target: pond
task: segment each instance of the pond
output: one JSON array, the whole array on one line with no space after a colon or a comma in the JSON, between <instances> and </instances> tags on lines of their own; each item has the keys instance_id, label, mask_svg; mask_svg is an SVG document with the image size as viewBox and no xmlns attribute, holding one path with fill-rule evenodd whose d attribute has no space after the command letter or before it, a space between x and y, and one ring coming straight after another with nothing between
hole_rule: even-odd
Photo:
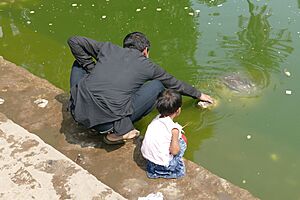
<instances>
[{"instance_id":1,"label":"pond","mask_svg":"<svg viewBox=\"0 0 300 200\"><path fill-rule=\"evenodd\" d=\"M71 35L80 35L90 37L100 41L110 41L121 46L123 37L128 33L134 31L144 32L152 42L150 58L178 78L193 85L216 98L218 102L218 107L205 110L197 108L195 100L185 97L181 116L176 120L183 125L187 125L185 129L189 143L185 157L203 166L216 174L249 191L260 199L300 199L300 117L300 108L298 104L300 99L300 70L299 66L300 44L300 0L243 0L189 0L174 1L168 0L139 1L127 0L81 0L64 0L60 1L48 0L1 0L0 5L0 55L11 61L48 80L68 92L70 69L73 59L66 42ZM239 93L227 87L222 80L234 74L247 78L255 87L255 91L248 93ZM137 128L144 132L147 124L156 113L155 111L137 124Z\"/></svg>"}]
</instances>

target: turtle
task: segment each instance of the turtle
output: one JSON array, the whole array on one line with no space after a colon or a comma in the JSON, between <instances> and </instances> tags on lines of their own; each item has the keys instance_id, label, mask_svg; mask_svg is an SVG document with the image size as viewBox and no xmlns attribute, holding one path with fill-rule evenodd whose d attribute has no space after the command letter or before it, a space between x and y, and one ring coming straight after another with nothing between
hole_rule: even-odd
<instances>
[{"instance_id":1,"label":"turtle","mask_svg":"<svg viewBox=\"0 0 300 200\"><path fill-rule=\"evenodd\" d=\"M251 78L244 74L239 72L233 72L233 73L222 75L218 77L217 81L213 82L211 86L217 95L215 96L218 96L222 98L222 96L229 100L230 101L234 98L243 99L247 99L256 96L259 90L258 91L258 86L253 82ZM217 106L219 101L216 98L214 104L210 104L209 102L201 101L197 102L197 106L204 109L209 108L215 107Z\"/></svg>"},{"instance_id":2,"label":"turtle","mask_svg":"<svg viewBox=\"0 0 300 200\"><path fill-rule=\"evenodd\" d=\"M251 79L244 75L238 72L234 73L225 75L220 79L222 84L223 84L230 90L238 94L242 95L246 95L246 96L255 94L256 90L257 92L257 87L256 85Z\"/></svg>"}]
</instances>

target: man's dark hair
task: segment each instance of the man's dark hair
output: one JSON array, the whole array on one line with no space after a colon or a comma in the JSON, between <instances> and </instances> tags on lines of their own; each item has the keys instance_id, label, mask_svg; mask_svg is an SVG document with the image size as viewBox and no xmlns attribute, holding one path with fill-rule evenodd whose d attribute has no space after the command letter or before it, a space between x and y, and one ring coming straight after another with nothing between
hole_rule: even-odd
<instances>
[{"instance_id":1,"label":"man's dark hair","mask_svg":"<svg viewBox=\"0 0 300 200\"><path fill-rule=\"evenodd\" d=\"M161 115L162 116L169 116L176 112L182 105L182 98L181 94L174 90L170 89L166 89L159 94L157 99L156 106L157 109Z\"/></svg>"},{"instance_id":2,"label":"man's dark hair","mask_svg":"<svg viewBox=\"0 0 300 200\"><path fill-rule=\"evenodd\" d=\"M126 36L123 41L123 47L126 48L133 48L138 50L142 52L147 46L148 50L150 49L150 42L144 34L140 32L133 32L126 35Z\"/></svg>"}]
</instances>

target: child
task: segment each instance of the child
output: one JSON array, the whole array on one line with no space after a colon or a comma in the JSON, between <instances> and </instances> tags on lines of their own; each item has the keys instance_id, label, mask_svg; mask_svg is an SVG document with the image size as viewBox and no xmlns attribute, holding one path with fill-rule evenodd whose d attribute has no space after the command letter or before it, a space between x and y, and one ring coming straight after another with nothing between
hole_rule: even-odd
<instances>
[{"instance_id":1,"label":"child","mask_svg":"<svg viewBox=\"0 0 300 200\"><path fill-rule=\"evenodd\" d=\"M171 89L167 89L159 94L156 107L160 114L150 123L147 129L142 145L141 150L143 157L147 159L147 176L150 178L179 178L185 176L185 166L182 158L187 145L182 136L182 126L177 123L173 123L173 119L179 115L181 111L182 99L181 95L177 92Z\"/></svg>"}]
</instances>

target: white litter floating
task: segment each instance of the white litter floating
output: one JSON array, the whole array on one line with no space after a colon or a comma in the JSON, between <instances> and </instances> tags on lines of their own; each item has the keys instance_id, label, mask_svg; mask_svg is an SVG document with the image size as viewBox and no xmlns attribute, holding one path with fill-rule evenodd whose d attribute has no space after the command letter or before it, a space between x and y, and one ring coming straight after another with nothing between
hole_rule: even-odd
<instances>
[{"instance_id":1,"label":"white litter floating","mask_svg":"<svg viewBox=\"0 0 300 200\"><path fill-rule=\"evenodd\" d=\"M73 7L77 7L77 5L78 4L74 3L70 5Z\"/></svg>"},{"instance_id":2,"label":"white litter floating","mask_svg":"<svg viewBox=\"0 0 300 200\"><path fill-rule=\"evenodd\" d=\"M140 12L141 10L142 9L138 8L137 7L136 12Z\"/></svg>"},{"instance_id":3,"label":"white litter floating","mask_svg":"<svg viewBox=\"0 0 300 200\"><path fill-rule=\"evenodd\" d=\"M286 69L284 69L284 72L286 76L290 77L291 75L291 73Z\"/></svg>"},{"instance_id":4,"label":"white litter floating","mask_svg":"<svg viewBox=\"0 0 300 200\"><path fill-rule=\"evenodd\" d=\"M193 16L194 14L195 13L192 12L188 13L190 16Z\"/></svg>"},{"instance_id":5,"label":"white litter floating","mask_svg":"<svg viewBox=\"0 0 300 200\"><path fill-rule=\"evenodd\" d=\"M252 138L252 136L251 135L247 135L247 138L248 140Z\"/></svg>"},{"instance_id":6,"label":"white litter floating","mask_svg":"<svg viewBox=\"0 0 300 200\"><path fill-rule=\"evenodd\" d=\"M104 19L108 16L104 15L103 14L102 19Z\"/></svg>"},{"instance_id":7,"label":"white litter floating","mask_svg":"<svg viewBox=\"0 0 300 200\"><path fill-rule=\"evenodd\" d=\"M4 99L0 98L0 105L4 103L6 101Z\"/></svg>"},{"instance_id":8,"label":"white litter floating","mask_svg":"<svg viewBox=\"0 0 300 200\"><path fill-rule=\"evenodd\" d=\"M161 11L163 9L159 8L156 8L157 11Z\"/></svg>"},{"instance_id":9,"label":"white litter floating","mask_svg":"<svg viewBox=\"0 0 300 200\"><path fill-rule=\"evenodd\" d=\"M286 89L285 94L290 95L292 94L292 91L291 90L287 90Z\"/></svg>"},{"instance_id":10,"label":"white litter floating","mask_svg":"<svg viewBox=\"0 0 300 200\"><path fill-rule=\"evenodd\" d=\"M33 10L31 10L30 13L33 14L36 12Z\"/></svg>"},{"instance_id":11,"label":"white litter floating","mask_svg":"<svg viewBox=\"0 0 300 200\"><path fill-rule=\"evenodd\" d=\"M43 108L47 106L48 102L48 100L39 98L40 99L38 99L33 102L39 106L37 107L39 107Z\"/></svg>"}]
</instances>

